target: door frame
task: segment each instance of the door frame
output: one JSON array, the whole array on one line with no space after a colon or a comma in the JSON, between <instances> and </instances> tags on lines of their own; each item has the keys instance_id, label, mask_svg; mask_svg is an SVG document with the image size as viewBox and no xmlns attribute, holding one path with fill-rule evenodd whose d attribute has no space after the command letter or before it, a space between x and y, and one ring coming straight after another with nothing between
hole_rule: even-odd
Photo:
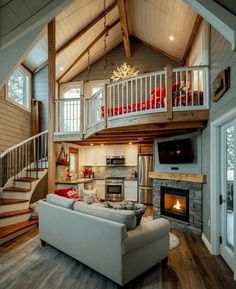
<instances>
[{"instance_id":1,"label":"door frame","mask_svg":"<svg viewBox=\"0 0 236 289\"><path fill-rule=\"evenodd\" d=\"M210 140L211 154L211 166L210 171L211 175L210 182L211 211L211 250L213 255L220 255L220 246L219 242L220 232L220 223L218 219L220 215L220 208L219 199L221 187L220 186L220 172L221 172L219 163L221 155L220 140L221 142L220 135L220 130L221 126L231 121L236 118L236 107L228 112L211 123L211 136ZM234 268L234 279L236 279L236 268ZM236 209L236 197L234 200L234 206Z\"/></svg>"}]
</instances>

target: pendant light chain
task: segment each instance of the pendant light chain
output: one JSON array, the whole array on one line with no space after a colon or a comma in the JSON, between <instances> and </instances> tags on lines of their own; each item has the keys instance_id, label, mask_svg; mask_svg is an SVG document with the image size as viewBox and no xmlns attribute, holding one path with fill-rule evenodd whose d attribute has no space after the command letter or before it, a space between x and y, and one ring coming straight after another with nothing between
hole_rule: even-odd
<instances>
[{"instance_id":1,"label":"pendant light chain","mask_svg":"<svg viewBox=\"0 0 236 289\"><path fill-rule=\"evenodd\" d=\"M88 48L88 58L87 69L87 73L86 82L89 82L90 80L90 69L91 71L90 62L90 51Z\"/></svg>"},{"instance_id":2,"label":"pendant light chain","mask_svg":"<svg viewBox=\"0 0 236 289\"><path fill-rule=\"evenodd\" d=\"M107 72L107 41L108 31L107 26L106 15L105 10L106 12L106 0L104 0L104 30L106 30L106 32L104 36L104 45L105 57L104 70L105 74L105 78L106 78Z\"/></svg>"}]
</instances>

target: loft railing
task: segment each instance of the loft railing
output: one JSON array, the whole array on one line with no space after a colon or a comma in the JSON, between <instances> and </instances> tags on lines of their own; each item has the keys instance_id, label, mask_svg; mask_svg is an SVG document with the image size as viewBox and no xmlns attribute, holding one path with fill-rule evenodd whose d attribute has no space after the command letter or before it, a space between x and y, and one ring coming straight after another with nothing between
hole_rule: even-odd
<instances>
[{"instance_id":1,"label":"loft railing","mask_svg":"<svg viewBox=\"0 0 236 289\"><path fill-rule=\"evenodd\" d=\"M80 132L81 124L81 116L80 118L81 110L81 98L63 98L61 99L56 99L54 100L55 106L55 117L56 115L55 124L55 133L62 134L67 134L76 133Z\"/></svg>"},{"instance_id":2,"label":"loft railing","mask_svg":"<svg viewBox=\"0 0 236 289\"><path fill-rule=\"evenodd\" d=\"M209 71L208 66L202 66L184 67L172 69L171 66L167 66L165 70L141 75L128 79L109 84L93 95L83 103L83 99L55 99L56 111L56 123L55 134L81 133L81 136L84 131L104 122L104 127L106 127L109 120L130 116L141 115L159 112L161 113L165 112L168 119L172 119L172 113L179 111L188 111L209 109Z\"/></svg>"},{"instance_id":3,"label":"loft railing","mask_svg":"<svg viewBox=\"0 0 236 289\"><path fill-rule=\"evenodd\" d=\"M160 71L151 73L112 83L107 86L107 107L108 119L116 117L123 117L128 114L134 114L132 115L154 112L162 112L166 111L166 106L164 100L164 94L159 98L154 98L151 92L158 87L161 89L165 87L165 71Z\"/></svg>"},{"instance_id":4,"label":"loft railing","mask_svg":"<svg viewBox=\"0 0 236 289\"><path fill-rule=\"evenodd\" d=\"M102 89L98 91L89 99L85 100L85 109L86 113L85 114L86 118L85 125L86 128L89 128L103 121L103 120L104 115L102 113L102 109L104 106L105 91L106 90Z\"/></svg>"},{"instance_id":5,"label":"loft railing","mask_svg":"<svg viewBox=\"0 0 236 289\"><path fill-rule=\"evenodd\" d=\"M8 149L0 155L0 187L4 187L7 181L13 178L13 180L20 177L27 177L31 178L33 175L33 169L35 169L34 176L38 177L38 169L45 168L47 167L48 153L48 131L45 131L31 137L24 141Z\"/></svg>"}]
</instances>

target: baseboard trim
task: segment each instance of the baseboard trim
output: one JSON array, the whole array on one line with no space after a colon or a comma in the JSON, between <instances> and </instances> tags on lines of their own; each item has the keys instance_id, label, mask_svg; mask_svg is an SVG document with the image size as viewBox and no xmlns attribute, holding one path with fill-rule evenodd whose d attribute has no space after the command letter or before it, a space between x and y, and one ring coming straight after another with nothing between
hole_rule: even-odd
<instances>
[{"instance_id":1,"label":"baseboard trim","mask_svg":"<svg viewBox=\"0 0 236 289\"><path fill-rule=\"evenodd\" d=\"M212 254L212 250L211 245L205 235L204 236L203 232L201 237L204 243L211 254Z\"/></svg>"}]
</instances>

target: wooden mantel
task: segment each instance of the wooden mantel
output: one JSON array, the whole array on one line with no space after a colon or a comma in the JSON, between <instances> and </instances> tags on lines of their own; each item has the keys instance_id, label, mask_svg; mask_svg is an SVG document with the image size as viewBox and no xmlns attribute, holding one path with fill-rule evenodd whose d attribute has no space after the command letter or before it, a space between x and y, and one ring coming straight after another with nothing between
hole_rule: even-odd
<instances>
[{"instance_id":1,"label":"wooden mantel","mask_svg":"<svg viewBox=\"0 0 236 289\"><path fill-rule=\"evenodd\" d=\"M198 174L179 173L173 173L153 172L149 172L149 178L156 179L168 180L181 181L197 183L206 183L206 175Z\"/></svg>"}]
</instances>

